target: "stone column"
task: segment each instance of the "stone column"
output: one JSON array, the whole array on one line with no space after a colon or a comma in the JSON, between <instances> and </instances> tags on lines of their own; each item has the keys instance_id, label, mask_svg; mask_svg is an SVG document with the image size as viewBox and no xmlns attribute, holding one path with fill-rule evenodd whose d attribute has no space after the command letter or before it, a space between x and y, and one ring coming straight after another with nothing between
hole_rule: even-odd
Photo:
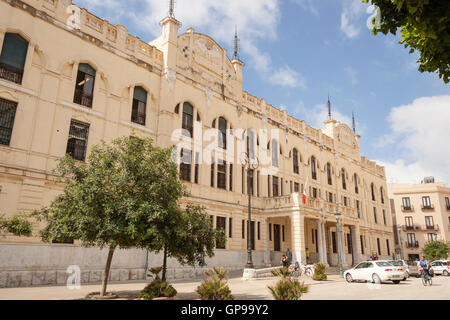
<instances>
[{"instance_id":1,"label":"stone column","mask_svg":"<svg viewBox=\"0 0 450 320\"><path fill-rule=\"evenodd\" d=\"M270 238L269 240L270 229L269 218L265 218L266 230L265 245L264 264L268 267L272 266L271 265L270 252Z\"/></svg>"},{"instance_id":2,"label":"stone column","mask_svg":"<svg viewBox=\"0 0 450 320\"><path fill-rule=\"evenodd\" d=\"M304 215L299 211L294 211L291 215L291 228L292 244L293 262L298 261L300 264L305 263L306 265L306 249L305 245L304 222Z\"/></svg>"},{"instance_id":3,"label":"stone column","mask_svg":"<svg viewBox=\"0 0 450 320\"><path fill-rule=\"evenodd\" d=\"M340 225L341 237L342 262L343 266L346 266L347 264L346 254L345 237L345 226L342 222ZM337 236L339 236L338 234Z\"/></svg>"},{"instance_id":4,"label":"stone column","mask_svg":"<svg viewBox=\"0 0 450 320\"><path fill-rule=\"evenodd\" d=\"M360 243L359 238L360 240L360 235L359 226L355 225L350 227L351 232L352 244L352 248L354 260L355 263L357 263L361 260L360 253Z\"/></svg>"},{"instance_id":5,"label":"stone column","mask_svg":"<svg viewBox=\"0 0 450 320\"><path fill-rule=\"evenodd\" d=\"M324 235L324 222L321 220L317 220L317 237L318 245L319 253L318 251L319 257L319 262L321 262L327 264L326 249Z\"/></svg>"}]
</instances>

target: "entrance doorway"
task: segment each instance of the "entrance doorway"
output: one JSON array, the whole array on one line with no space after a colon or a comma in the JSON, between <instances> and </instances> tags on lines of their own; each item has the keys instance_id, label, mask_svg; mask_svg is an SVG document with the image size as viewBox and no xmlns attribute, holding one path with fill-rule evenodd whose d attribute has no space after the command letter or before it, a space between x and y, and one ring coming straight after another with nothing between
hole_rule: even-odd
<instances>
[{"instance_id":1,"label":"entrance doorway","mask_svg":"<svg viewBox=\"0 0 450 320\"><path fill-rule=\"evenodd\" d=\"M274 251L278 251L277 252L281 251L281 226L277 224L274 224Z\"/></svg>"}]
</instances>

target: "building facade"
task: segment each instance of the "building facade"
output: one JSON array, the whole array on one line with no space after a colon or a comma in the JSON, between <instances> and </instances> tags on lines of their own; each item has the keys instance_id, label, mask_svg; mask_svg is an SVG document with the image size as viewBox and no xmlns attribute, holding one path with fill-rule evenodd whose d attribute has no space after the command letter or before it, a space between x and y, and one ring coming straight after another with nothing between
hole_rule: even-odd
<instances>
[{"instance_id":1,"label":"building facade","mask_svg":"<svg viewBox=\"0 0 450 320\"><path fill-rule=\"evenodd\" d=\"M404 259L413 260L418 260L421 256L423 247L427 242L437 240L446 241L450 241L450 188L443 183L435 183L433 178L420 184L388 184L388 191L395 217L394 229L397 229L398 234L396 242Z\"/></svg>"},{"instance_id":2,"label":"building facade","mask_svg":"<svg viewBox=\"0 0 450 320\"><path fill-rule=\"evenodd\" d=\"M322 130L315 129L243 90L242 76L243 62L229 59L226 51L211 38L190 28L183 34L179 33L180 23L172 16L161 21L162 35L148 43L129 34L124 26L110 24L68 1L28 0L0 0L0 135L0 210L8 215L45 207L63 190L51 172L59 158L68 153L80 161L85 161L93 145L122 136L151 137L159 147L175 147L180 164L180 173L191 196L182 200L205 206L216 227L224 229L228 238L225 248L217 248L215 257L207 261L209 266L219 265L230 270L243 269L247 259L247 242L249 234L255 267L279 265L281 255L289 249L297 261L337 264L338 240L335 212L341 212L343 265L351 265L372 255L391 257L394 243L384 168L360 155L359 136L346 125L330 119ZM83 282L97 281L106 257L102 250L80 248L77 244L41 244L38 238L18 238L8 235L0 238L0 285L26 285L39 274L37 283L63 282L67 265L81 265ZM161 265L160 257L141 251L128 250L117 254L113 261L113 279L141 278L147 265ZM202 270L183 267L171 260L169 277L189 277L201 274ZM252 220L248 223L248 193L252 195ZM253 169L248 171L242 155L252 159ZM302 193L308 195L303 203Z\"/></svg>"}]
</instances>

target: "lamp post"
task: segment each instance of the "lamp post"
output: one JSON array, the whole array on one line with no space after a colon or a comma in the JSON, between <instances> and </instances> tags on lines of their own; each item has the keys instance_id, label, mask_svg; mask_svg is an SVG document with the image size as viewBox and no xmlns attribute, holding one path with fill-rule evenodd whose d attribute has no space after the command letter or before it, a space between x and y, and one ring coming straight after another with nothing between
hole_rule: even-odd
<instances>
[{"instance_id":1,"label":"lamp post","mask_svg":"<svg viewBox=\"0 0 450 320\"><path fill-rule=\"evenodd\" d=\"M404 258L403 251L402 241L401 234L401 225L398 225L397 229L398 231L399 240L400 250L401 260L405 259Z\"/></svg>"},{"instance_id":2,"label":"lamp post","mask_svg":"<svg viewBox=\"0 0 450 320\"><path fill-rule=\"evenodd\" d=\"M338 250L338 257L339 269L340 277L343 278L343 274L342 257L341 238L341 229L339 221L339 219L342 214L337 209L334 215L335 215L336 219L336 223L338 242L337 240Z\"/></svg>"},{"instance_id":3,"label":"lamp post","mask_svg":"<svg viewBox=\"0 0 450 320\"><path fill-rule=\"evenodd\" d=\"M251 230L251 197L253 193L253 183L250 183L250 172L252 172L252 176L254 179L254 173L259 167L259 162L257 156L250 157L248 153L244 152L241 156L241 162L246 170L247 174L247 181L248 203L248 207L247 240L247 260L246 269L253 269L254 267L252 260L251 236L252 235ZM254 231L253 234L254 236Z\"/></svg>"}]
</instances>

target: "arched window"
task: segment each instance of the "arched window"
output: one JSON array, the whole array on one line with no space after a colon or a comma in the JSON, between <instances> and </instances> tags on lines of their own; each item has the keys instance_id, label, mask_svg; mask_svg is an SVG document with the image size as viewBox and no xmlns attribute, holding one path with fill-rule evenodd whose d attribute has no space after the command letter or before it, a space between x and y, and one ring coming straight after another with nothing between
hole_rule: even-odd
<instances>
[{"instance_id":1,"label":"arched window","mask_svg":"<svg viewBox=\"0 0 450 320\"><path fill-rule=\"evenodd\" d=\"M93 103L94 86L95 82L96 72L89 64L81 63L79 66L77 75L75 91L74 98L74 103L82 105L91 108Z\"/></svg>"},{"instance_id":2,"label":"arched window","mask_svg":"<svg viewBox=\"0 0 450 320\"><path fill-rule=\"evenodd\" d=\"M179 114L179 110L180 104L177 104L174 110L175 115L176 114Z\"/></svg>"},{"instance_id":3,"label":"arched window","mask_svg":"<svg viewBox=\"0 0 450 320\"><path fill-rule=\"evenodd\" d=\"M187 130L183 133L189 137L193 137L193 118L194 110L193 106L190 103L186 102L183 105L182 125L182 129Z\"/></svg>"},{"instance_id":4,"label":"arched window","mask_svg":"<svg viewBox=\"0 0 450 320\"><path fill-rule=\"evenodd\" d=\"M132 108L132 112L131 121L135 123L140 124L145 126L146 122L146 111L147 95L147 91L141 87L135 87Z\"/></svg>"},{"instance_id":5,"label":"arched window","mask_svg":"<svg viewBox=\"0 0 450 320\"><path fill-rule=\"evenodd\" d=\"M327 163L326 168L327 172L327 176L328 184L331 185L332 185L332 177L331 164L329 163Z\"/></svg>"},{"instance_id":6,"label":"arched window","mask_svg":"<svg viewBox=\"0 0 450 320\"><path fill-rule=\"evenodd\" d=\"M312 155L310 163L311 167L311 173L312 179L317 180L316 161L315 157L313 156Z\"/></svg>"},{"instance_id":7,"label":"arched window","mask_svg":"<svg viewBox=\"0 0 450 320\"><path fill-rule=\"evenodd\" d=\"M354 176L355 192L357 194L359 193L358 180L357 174L355 172Z\"/></svg>"},{"instance_id":8,"label":"arched window","mask_svg":"<svg viewBox=\"0 0 450 320\"><path fill-rule=\"evenodd\" d=\"M381 203L384 204L384 200L383 187L380 187L380 195Z\"/></svg>"},{"instance_id":9,"label":"arched window","mask_svg":"<svg viewBox=\"0 0 450 320\"><path fill-rule=\"evenodd\" d=\"M28 42L18 34L10 33L6 33L4 38L3 45L0 58L0 78L6 79L6 80L21 84L23 76L25 64L28 48Z\"/></svg>"},{"instance_id":10,"label":"arched window","mask_svg":"<svg viewBox=\"0 0 450 320\"><path fill-rule=\"evenodd\" d=\"M227 148L227 121L222 117L220 117L218 122L219 138L219 147L226 150Z\"/></svg>"},{"instance_id":11,"label":"arched window","mask_svg":"<svg viewBox=\"0 0 450 320\"><path fill-rule=\"evenodd\" d=\"M346 173L344 168L342 168L341 173L342 183L342 187L345 191L346 189Z\"/></svg>"},{"instance_id":12,"label":"arched window","mask_svg":"<svg viewBox=\"0 0 450 320\"><path fill-rule=\"evenodd\" d=\"M371 185L371 191L372 201L376 201L375 196L375 187L373 183Z\"/></svg>"},{"instance_id":13,"label":"arched window","mask_svg":"<svg viewBox=\"0 0 450 320\"><path fill-rule=\"evenodd\" d=\"M278 161L279 157L278 152L278 144L277 140L274 139L273 138L271 143L272 145L272 164L274 167L278 167Z\"/></svg>"},{"instance_id":14,"label":"arched window","mask_svg":"<svg viewBox=\"0 0 450 320\"><path fill-rule=\"evenodd\" d=\"M298 157L298 153L297 149L294 148L292 152L293 166L293 170L295 174L299 174L299 166Z\"/></svg>"}]
</instances>

